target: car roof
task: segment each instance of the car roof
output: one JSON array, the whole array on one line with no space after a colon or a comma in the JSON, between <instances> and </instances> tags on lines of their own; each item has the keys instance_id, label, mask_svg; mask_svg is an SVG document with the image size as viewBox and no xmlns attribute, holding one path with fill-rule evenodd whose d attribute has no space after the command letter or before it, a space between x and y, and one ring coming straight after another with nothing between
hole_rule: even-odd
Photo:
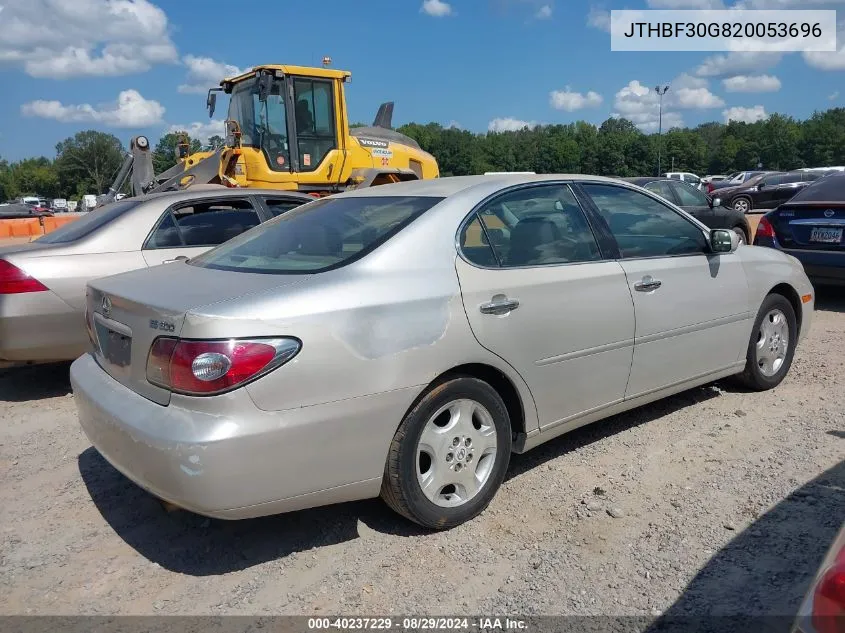
<instances>
[{"instance_id":1,"label":"car roof","mask_svg":"<svg viewBox=\"0 0 845 633\"><path fill-rule=\"evenodd\" d=\"M334 197L358 196L397 196L446 197L477 187L503 188L507 186L555 181L575 181L615 182L619 180L607 177L579 174L494 174L467 176L455 176L423 180L416 180L347 191Z\"/></svg>"},{"instance_id":2,"label":"car roof","mask_svg":"<svg viewBox=\"0 0 845 633\"><path fill-rule=\"evenodd\" d=\"M196 199L220 197L238 197L248 195L287 196L312 201L313 197L300 192L269 189L247 188L232 188L219 185L196 185L182 190L161 192L143 195L132 198L127 197L122 200L134 199L139 202L168 199L175 201L187 199Z\"/></svg>"},{"instance_id":3,"label":"car roof","mask_svg":"<svg viewBox=\"0 0 845 633\"><path fill-rule=\"evenodd\" d=\"M653 182L657 181L676 182L682 182L676 180L664 177L649 177L642 176L638 177L629 177L621 178L621 180L640 186Z\"/></svg>"}]
</instances>

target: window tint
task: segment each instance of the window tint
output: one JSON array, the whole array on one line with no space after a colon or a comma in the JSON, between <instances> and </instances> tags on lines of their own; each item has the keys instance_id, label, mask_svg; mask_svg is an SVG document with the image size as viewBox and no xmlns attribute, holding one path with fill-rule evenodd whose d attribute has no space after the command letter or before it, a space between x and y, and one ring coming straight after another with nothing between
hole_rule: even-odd
<instances>
[{"instance_id":1,"label":"window tint","mask_svg":"<svg viewBox=\"0 0 845 633\"><path fill-rule=\"evenodd\" d=\"M584 214L568 186L553 185L527 188L505 194L488 203L479 213L484 230L480 235L470 230L472 225L468 226L462 239L462 246L467 257L471 262L475 252L467 249L478 248L478 241L489 242L502 266L510 267L593 261L601 258L600 251Z\"/></svg>"},{"instance_id":2,"label":"window tint","mask_svg":"<svg viewBox=\"0 0 845 633\"><path fill-rule=\"evenodd\" d=\"M694 185L698 185L700 182L700 178L699 178L693 174L685 174L683 180L690 183Z\"/></svg>"},{"instance_id":3,"label":"window tint","mask_svg":"<svg viewBox=\"0 0 845 633\"><path fill-rule=\"evenodd\" d=\"M589 194L618 244L623 258L666 256L702 253L706 248L706 239L702 230L682 216L658 201L640 192L618 186L586 183L581 186Z\"/></svg>"},{"instance_id":4,"label":"window tint","mask_svg":"<svg viewBox=\"0 0 845 633\"><path fill-rule=\"evenodd\" d=\"M776 186L784 183L786 176L782 175L771 175L763 178L760 184L762 184L768 187L772 186Z\"/></svg>"},{"instance_id":5,"label":"window tint","mask_svg":"<svg viewBox=\"0 0 845 633\"><path fill-rule=\"evenodd\" d=\"M397 233L442 199L433 197L358 196L341 198L325 198L302 206L282 214L263 224L258 228L200 256L192 259L190 264L208 268L247 272L287 274L320 272L341 266L363 256Z\"/></svg>"},{"instance_id":6,"label":"window tint","mask_svg":"<svg viewBox=\"0 0 845 633\"><path fill-rule=\"evenodd\" d=\"M680 206L708 206L708 200L702 192L692 186L681 183L671 183L680 201Z\"/></svg>"},{"instance_id":7,"label":"window tint","mask_svg":"<svg viewBox=\"0 0 845 633\"><path fill-rule=\"evenodd\" d=\"M782 184L789 184L801 182L804 178L803 174L799 173L794 174L788 174L783 177Z\"/></svg>"},{"instance_id":8,"label":"window tint","mask_svg":"<svg viewBox=\"0 0 845 633\"><path fill-rule=\"evenodd\" d=\"M305 202L289 199L278 199L268 198L263 200L268 209L274 217L302 205Z\"/></svg>"},{"instance_id":9,"label":"window tint","mask_svg":"<svg viewBox=\"0 0 845 633\"><path fill-rule=\"evenodd\" d=\"M333 108L333 91L331 82L306 79L294 79L294 98L297 136L301 171L313 171L322 161L328 152L336 147Z\"/></svg>"},{"instance_id":10,"label":"window tint","mask_svg":"<svg viewBox=\"0 0 845 633\"><path fill-rule=\"evenodd\" d=\"M647 183L644 188L658 195L671 202L675 201L670 187L670 183L666 181L654 181L656 182Z\"/></svg>"},{"instance_id":11,"label":"window tint","mask_svg":"<svg viewBox=\"0 0 845 633\"><path fill-rule=\"evenodd\" d=\"M845 173L839 172L818 180L811 185L799 191L789 202L790 206L798 202L806 202L845 201Z\"/></svg>"},{"instance_id":12,"label":"window tint","mask_svg":"<svg viewBox=\"0 0 845 633\"><path fill-rule=\"evenodd\" d=\"M483 267L498 267L499 263L483 227L479 217L475 215L472 221L465 226L461 236L461 249L463 254L470 262ZM501 236L502 232L490 230L492 234Z\"/></svg>"},{"instance_id":13,"label":"window tint","mask_svg":"<svg viewBox=\"0 0 845 633\"><path fill-rule=\"evenodd\" d=\"M142 202L137 199L129 199L129 200L114 202L95 209L90 212L83 217L67 224L37 239L38 243L68 243L87 236L139 205Z\"/></svg>"},{"instance_id":14,"label":"window tint","mask_svg":"<svg viewBox=\"0 0 845 633\"><path fill-rule=\"evenodd\" d=\"M191 203L177 207L165 213L144 247L148 249L178 247L215 246L223 243L258 225L260 221L258 215L247 200L226 200Z\"/></svg>"}]
</instances>

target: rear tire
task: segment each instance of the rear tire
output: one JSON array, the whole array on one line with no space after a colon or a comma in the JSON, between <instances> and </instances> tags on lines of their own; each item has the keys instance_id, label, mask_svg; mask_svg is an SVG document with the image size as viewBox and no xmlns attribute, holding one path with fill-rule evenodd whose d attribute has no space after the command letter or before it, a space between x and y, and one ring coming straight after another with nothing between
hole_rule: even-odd
<instances>
[{"instance_id":1,"label":"rear tire","mask_svg":"<svg viewBox=\"0 0 845 633\"><path fill-rule=\"evenodd\" d=\"M765 298L756 317L747 349L745 370L736 376L737 381L744 386L755 391L762 391L774 388L784 379L791 366L797 341L797 322L794 310L790 302L780 294L770 294Z\"/></svg>"},{"instance_id":2,"label":"rear tire","mask_svg":"<svg viewBox=\"0 0 845 633\"><path fill-rule=\"evenodd\" d=\"M487 507L504 479L511 453L511 429L507 408L498 393L487 383L472 377L454 377L431 388L405 417L397 430L391 443L381 488L381 497L394 511L425 527L440 530L452 528L475 517Z\"/></svg>"}]
</instances>

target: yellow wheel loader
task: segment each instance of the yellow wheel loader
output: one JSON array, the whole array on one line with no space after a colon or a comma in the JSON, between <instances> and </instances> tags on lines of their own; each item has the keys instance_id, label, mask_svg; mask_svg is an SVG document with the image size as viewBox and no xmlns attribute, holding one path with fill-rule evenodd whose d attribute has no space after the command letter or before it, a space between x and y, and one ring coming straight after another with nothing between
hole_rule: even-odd
<instances>
[{"instance_id":1,"label":"yellow wheel loader","mask_svg":"<svg viewBox=\"0 0 845 633\"><path fill-rule=\"evenodd\" d=\"M408 180L437 178L440 172L435 158L420 148L416 141L391 129L393 102L382 104L371 127L350 128L344 87L351 77L351 72L325 68L265 64L239 76L225 79L208 93L207 104L210 117L214 115L218 91L230 95L224 147L216 151L188 154L188 142L179 143L178 151L180 162L162 174L153 174L150 144L145 137L133 137L126 160L109 192L100 198L101 204L112 200L130 175L133 195L183 188L197 184L218 184L231 187L251 187L301 191L318 197L345 190Z\"/></svg>"}]
</instances>

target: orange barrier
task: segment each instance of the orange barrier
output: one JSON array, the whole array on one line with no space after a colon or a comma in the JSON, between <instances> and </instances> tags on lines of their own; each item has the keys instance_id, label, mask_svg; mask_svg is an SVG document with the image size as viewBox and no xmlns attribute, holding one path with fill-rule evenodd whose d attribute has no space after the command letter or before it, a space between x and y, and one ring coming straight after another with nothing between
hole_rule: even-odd
<instances>
[{"instance_id":1,"label":"orange barrier","mask_svg":"<svg viewBox=\"0 0 845 633\"><path fill-rule=\"evenodd\" d=\"M80 213L72 215L34 218L20 218L0 220L0 239L7 238L39 237L81 217Z\"/></svg>"}]
</instances>

